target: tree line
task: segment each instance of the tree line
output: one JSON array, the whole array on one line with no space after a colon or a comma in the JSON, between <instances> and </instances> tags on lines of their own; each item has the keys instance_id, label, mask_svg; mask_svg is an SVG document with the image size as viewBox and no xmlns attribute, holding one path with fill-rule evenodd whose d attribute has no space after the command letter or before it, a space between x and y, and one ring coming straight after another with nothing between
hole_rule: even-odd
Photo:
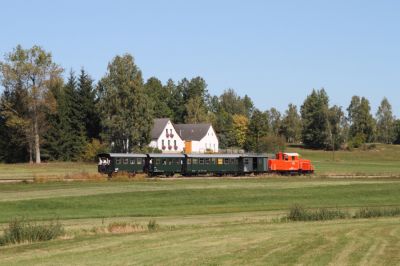
<instances>
[{"instance_id":1,"label":"tree line","mask_svg":"<svg viewBox=\"0 0 400 266\"><path fill-rule=\"evenodd\" d=\"M356 148L370 142L400 143L400 121L394 117L391 106L387 98L383 99L375 116L372 115L369 101L365 97L353 96L347 109L335 105L330 107L328 95L324 89L314 90L308 95L299 109L291 103L283 114L276 109L262 110L257 109L249 96L240 96L232 89L228 89L218 96L209 94L206 81L202 77L184 78L176 82L170 79L164 84L154 76L144 82L141 71L130 54L117 55L109 62L106 74L96 83L83 68L77 73L70 71L65 81L63 77L64 69L54 62L51 54L38 46L27 49L18 46L0 60L0 80L3 90L0 100L0 161L9 162L23 162L27 161L40 163L42 159L64 161L90 160L98 153L103 151L126 152L149 150L150 134L154 118L168 117L175 123L212 123L220 142L220 148L238 148L254 152L268 152L284 149L286 143L302 143L307 147L319 149L335 149Z\"/></svg>"}]
</instances>

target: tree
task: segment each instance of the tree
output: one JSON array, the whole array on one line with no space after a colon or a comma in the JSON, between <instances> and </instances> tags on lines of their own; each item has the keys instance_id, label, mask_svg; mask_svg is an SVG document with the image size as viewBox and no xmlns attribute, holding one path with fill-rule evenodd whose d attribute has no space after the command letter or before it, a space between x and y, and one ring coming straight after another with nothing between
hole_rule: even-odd
<instances>
[{"instance_id":1,"label":"tree","mask_svg":"<svg viewBox=\"0 0 400 266\"><path fill-rule=\"evenodd\" d=\"M97 105L98 100L96 96L96 91L93 85L93 81L91 77L90 77L82 67L77 83L77 93L79 106L81 111L82 121L84 125L86 138L89 140L98 139L100 135L100 118L99 111Z\"/></svg>"},{"instance_id":2,"label":"tree","mask_svg":"<svg viewBox=\"0 0 400 266\"><path fill-rule=\"evenodd\" d=\"M307 96L301 108L302 126L302 140L305 145L312 148L326 148L327 143L329 143L328 119L329 99L324 89L319 90L313 90L311 94Z\"/></svg>"},{"instance_id":3,"label":"tree","mask_svg":"<svg viewBox=\"0 0 400 266\"><path fill-rule=\"evenodd\" d=\"M301 120L300 115L299 115L297 110L297 106L293 105L294 104L289 104L287 111L286 109L285 115L282 120L279 131L281 135L285 136L287 142L290 143L294 143L300 140L301 136Z\"/></svg>"},{"instance_id":4,"label":"tree","mask_svg":"<svg viewBox=\"0 0 400 266\"><path fill-rule=\"evenodd\" d=\"M270 133L275 136L278 136L281 125L281 113L275 108L271 108L271 109L267 111L269 125Z\"/></svg>"},{"instance_id":5,"label":"tree","mask_svg":"<svg viewBox=\"0 0 400 266\"><path fill-rule=\"evenodd\" d=\"M254 106L251 100L247 95L243 98L242 98L236 94L236 93L233 89L229 89L224 91L222 95L220 97L220 105L222 109L233 115L236 114L244 115L249 118L251 115L252 111L254 108Z\"/></svg>"},{"instance_id":6,"label":"tree","mask_svg":"<svg viewBox=\"0 0 400 266\"><path fill-rule=\"evenodd\" d=\"M18 119L13 114L14 112L20 114L26 114L28 111L26 104L23 102L27 100L25 91L19 86L16 89L11 91L7 89L2 94L0 101L0 161L9 163L24 162L29 159L28 154L31 150L28 144L26 134L26 130L29 130L24 120ZM10 115L10 109L12 112Z\"/></svg>"},{"instance_id":7,"label":"tree","mask_svg":"<svg viewBox=\"0 0 400 266\"><path fill-rule=\"evenodd\" d=\"M257 152L261 152L259 144L260 144L260 139L268 135L269 129L268 113L266 112L261 112L260 110L256 109L253 112L249 122L248 129L248 133L246 141L246 149L250 151Z\"/></svg>"},{"instance_id":8,"label":"tree","mask_svg":"<svg viewBox=\"0 0 400 266\"><path fill-rule=\"evenodd\" d=\"M347 123L346 118L343 111L341 107L335 105L328 109L328 134L329 138L327 141L326 147L329 149L333 150L337 150L338 149L343 145L346 140L347 132Z\"/></svg>"},{"instance_id":9,"label":"tree","mask_svg":"<svg viewBox=\"0 0 400 266\"><path fill-rule=\"evenodd\" d=\"M186 110L185 123L193 123L195 124L204 122L208 122L208 118L207 111L201 98L197 96L198 97L190 98L188 102L185 106Z\"/></svg>"},{"instance_id":10,"label":"tree","mask_svg":"<svg viewBox=\"0 0 400 266\"><path fill-rule=\"evenodd\" d=\"M395 137L395 133L394 128L395 119L392 113L392 108L387 98L385 96L381 102L381 103L376 114L377 124L377 135L378 141L388 144L393 143Z\"/></svg>"},{"instance_id":11,"label":"tree","mask_svg":"<svg viewBox=\"0 0 400 266\"><path fill-rule=\"evenodd\" d=\"M249 121L247 117L243 115L240 115L237 114L233 115L233 128L237 146L243 148L246 141L246 137L248 130Z\"/></svg>"},{"instance_id":12,"label":"tree","mask_svg":"<svg viewBox=\"0 0 400 266\"><path fill-rule=\"evenodd\" d=\"M48 89L48 87L52 80L59 79L62 69L56 64L52 62L52 55L38 46L34 46L29 49L23 49L19 44L13 51L5 56L5 61L0 63L1 75L0 79L3 86L10 91L16 90L20 86L22 90L26 92L26 102L29 113L22 114L10 109L5 110L10 115L8 119L19 120L20 124L25 124L25 135L31 149L35 151L35 159L37 164L41 162L40 146L41 144L40 140L46 128L44 110L53 107L54 99Z\"/></svg>"},{"instance_id":13,"label":"tree","mask_svg":"<svg viewBox=\"0 0 400 266\"><path fill-rule=\"evenodd\" d=\"M142 74L138 67L135 65L133 57L128 54L121 56L117 56L109 63L107 73L101 80L98 87L99 103L99 108L102 113L102 122L104 133L104 138L110 142L113 151L124 152L129 152L136 146L143 148L150 140L150 133L153 123L152 107L148 98L144 92L144 88Z\"/></svg>"},{"instance_id":14,"label":"tree","mask_svg":"<svg viewBox=\"0 0 400 266\"><path fill-rule=\"evenodd\" d=\"M353 96L350 104L347 110L348 112L348 119L350 127L349 128L349 134L350 140L354 143L359 143L372 142L374 139L374 134L375 122L370 112L370 107L369 102L366 98L357 96Z\"/></svg>"},{"instance_id":15,"label":"tree","mask_svg":"<svg viewBox=\"0 0 400 266\"><path fill-rule=\"evenodd\" d=\"M153 113L155 118L172 118L173 113L169 105L169 102L171 97L172 89L170 89L170 86L163 86L160 80L154 77L150 77L147 81L144 86L146 93L154 104L153 105Z\"/></svg>"},{"instance_id":16,"label":"tree","mask_svg":"<svg viewBox=\"0 0 400 266\"><path fill-rule=\"evenodd\" d=\"M174 123L184 123L186 110L185 103L183 96L182 88L181 86L177 87L173 81L170 78L165 86L166 91L168 91L171 95L170 99L169 100L168 105L171 109L172 113L172 119Z\"/></svg>"}]
</instances>

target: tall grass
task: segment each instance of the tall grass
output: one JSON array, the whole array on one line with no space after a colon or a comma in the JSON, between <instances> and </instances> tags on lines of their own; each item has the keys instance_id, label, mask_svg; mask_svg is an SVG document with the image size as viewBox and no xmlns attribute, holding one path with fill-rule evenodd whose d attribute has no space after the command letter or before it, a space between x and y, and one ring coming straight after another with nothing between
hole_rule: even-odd
<instances>
[{"instance_id":1,"label":"tall grass","mask_svg":"<svg viewBox=\"0 0 400 266\"><path fill-rule=\"evenodd\" d=\"M0 246L3 245L22 243L28 243L51 240L63 235L65 232L63 227L61 223L52 221L48 224L37 224L27 220L23 219L15 219L8 223L8 228L4 229L4 234L0 238Z\"/></svg>"},{"instance_id":2,"label":"tall grass","mask_svg":"<svg viewBox=\"0 0 400 266\"><path fill-rule=\"evenodd\" d=\"M282 220L297 221L318 221L339 219L354 218L354 219L361 218L387 217L400 216L400 207L388 208L371 208L373 207L366 208L362 208L358 210L352 215L347 211L336 209L330 210L332 209L321 208L316 210L312 210L306 209L302 206L296 204L291 207L287 216L283 217Z\"/></svg>"},{"instance_id":3,"label":"tall grass","mask_svg":"<svg viewBox=\"0 0 400 266\"><path fill-rule=\"evenodd\" d=\"M365 218L384 217L389 217L400 216L400 208L398 207L394 207L396 208L362 208L355 213L354 218Z\"/></svg>"},{"instance_id":4,"label":"tall grass","mask_svg":"<svg viewBox=\"0 0 400 266\"><path fill-rule=\"evenodd\" d=\"M290 210L288 216L285 218L292 221L318 221L325 220L342 219L350 217L350 213L337 209L331 210L326 208L322 208L315 210L308 210L303 207L299 205L294 205Z\"/></svg>"}]
</instances>

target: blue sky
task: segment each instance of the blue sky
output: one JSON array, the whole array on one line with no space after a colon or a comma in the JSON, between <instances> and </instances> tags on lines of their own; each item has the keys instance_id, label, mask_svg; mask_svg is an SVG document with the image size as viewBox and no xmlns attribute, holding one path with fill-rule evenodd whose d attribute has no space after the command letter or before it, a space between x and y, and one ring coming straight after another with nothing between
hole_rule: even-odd
<instances>
[{"instance_id":1,"label":"blue sky","mask_svg":"<svg viewBox=\"0 0 400 266\"><path fill-rule=\"evenodd\" d=\"M63 66L68 72L71 68L77 71L83 66L97 81L106 71L107 63L117 54L129 53L133 55L145 78L156 76L164 82L169 78L175 80L200 75L206 79L210 94L220 94L224 89L233 88L241 95L248 94L254 101L256 106L263 110L274 106L283 112L290 102L300 106L311 89L325 87L332 103L347 108L352 95L365 96L370 100L374 114L383 96L388 97L396 115L400 115L400 1L393 1L190 1L62 1L4 1L0 0L0 55L10 52L18 43L27 49L36 43L52 53L55 61Z\"/></svg>"}]
</instances>

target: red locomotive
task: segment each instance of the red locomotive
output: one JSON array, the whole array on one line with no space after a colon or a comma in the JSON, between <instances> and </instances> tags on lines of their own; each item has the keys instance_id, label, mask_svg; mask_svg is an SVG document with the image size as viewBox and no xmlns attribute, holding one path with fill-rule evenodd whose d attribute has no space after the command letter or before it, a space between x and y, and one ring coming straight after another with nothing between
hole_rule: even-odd
<instances>
[{"instance_id":1,"label":"red locomotive","mask_svg":"<svg viewBox=\"0 0 400 266\"><path fill-rule=\"evenodd\" d=\"M284 174L310 174L314 172L314 168L310 160L299 159L299 153L284 153L280 152L276 154L276 159L268 159L268 168L270 172L274 172Z\"/></svg>"}]
</instances>

